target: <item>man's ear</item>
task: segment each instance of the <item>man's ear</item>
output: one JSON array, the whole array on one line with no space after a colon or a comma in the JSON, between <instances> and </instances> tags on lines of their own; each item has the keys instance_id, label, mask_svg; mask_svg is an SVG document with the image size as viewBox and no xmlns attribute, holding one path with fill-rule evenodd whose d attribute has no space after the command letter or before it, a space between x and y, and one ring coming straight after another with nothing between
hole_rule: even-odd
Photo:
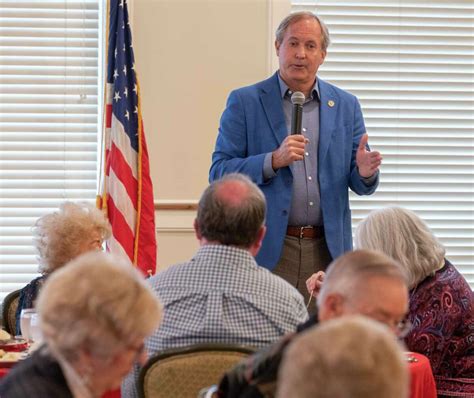
<instances>
[{"instance_id":1,"label":"man's ear","mask_svg":"<svg viewBox=\"0 0 474 398\"><path fill-rule=\"evenodd\" d=\"M193 225L195 233L196 238L200 241L202 237L197 220L198 219L194 219Z\"/></svg>"},{"instance_id":2,"label":"man's ear","mask_svg":"<svg viewBox=\"0 0 474 398\"><path fill-rule=\"evenodd\" d=\"M321 64L324 63L327 53L326 51L322 51L322 60Z\"/></svg>"},{"instance_id":3,"label":"man's ear","mask_svg":"<svg viewBox=\"0 0 474 398\"><path fill-rule=\"evenodd\" d=\"M249 249L250 253L255 257L258 253L262 245L266 232L266 226L262 226L259 230L257 236L255 240L251 245Z\"/></svg>"},{"instance_id":4,"label":"man's ear","mask_svg":"<svg viewBox=\"0 0 474 398\"><path fill-rule=\"evenodd\" d=\"M344 298L338 293L331 293L326 296L321 305L319 319L325 321L323 320L327 320L337 318L341 316L345 313Z\"/></svg>"},{"instance_id":5,"label":"man's ear","mask_svg":"<svg viewBox=\"0 0 474 398\"><path fill-rule=\"evenodd\" d=\"M275 45L276 55L279 56L279 50L281 43L276 40L275 41Z\"/></svg>"}]
</instances>

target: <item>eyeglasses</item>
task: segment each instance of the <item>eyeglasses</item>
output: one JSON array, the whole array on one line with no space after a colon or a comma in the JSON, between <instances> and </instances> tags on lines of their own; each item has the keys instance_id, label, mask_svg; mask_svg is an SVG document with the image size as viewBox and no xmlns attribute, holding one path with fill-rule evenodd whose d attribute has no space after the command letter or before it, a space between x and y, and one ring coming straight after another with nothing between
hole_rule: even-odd
<instances>
[{"instance_id":1,"label":"eyeglasses","mask_svg":"<svg viewBox=\"0 0 474 398\"><path fill-rule=\"evenodd\" d=\"M368 313L363 311L363 315L367 316L385 325L391 329L395 333L398 338L402 339L407 336L410 331L412 327L412 323L406 318L399 321L397 321L392 317L387 314L382 314L378 312Z\"/></svg>"},{"instance_id":2,"label":"eyeglasses","mask_svg":"<svg viewBox=\"0 0 474 398\"><path fill-rule=\"evenodd\" d=\"M406 337L410 331L412 327L412 324L408 319L404 318L403 320L396 322L374 318L376 320L382 323L391 329L396 335L399 339L402 339Z\"/></svg>"},{"instance_id":3,"label":"eyeglasses","mask_svg":"<svg viewBox=\"0 0 474 398\"><path fill-rule=\"evenodd\" d=\"M396 324L395 329L399 338L404 338L408 335L411 330L412 326L412 324L409 320L405 318Z\"/></svg>"}]
</instances>

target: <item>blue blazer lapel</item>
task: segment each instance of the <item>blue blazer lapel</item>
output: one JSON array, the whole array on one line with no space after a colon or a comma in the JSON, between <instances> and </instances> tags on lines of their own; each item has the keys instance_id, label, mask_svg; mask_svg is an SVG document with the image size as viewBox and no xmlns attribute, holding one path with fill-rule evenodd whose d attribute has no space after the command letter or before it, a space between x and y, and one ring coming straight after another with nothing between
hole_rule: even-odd
<instances>
[{"instance_id":1,"label":"blue blazer lapel","mask_svg":"<svg viewBox=\"0 0 474 398\"><path fill-rule=\"evenodd\" d=\"M331 87L321 79L319 79L320 103L320 120L319 143L318 153L319 157L319 165L323 164L329 148L329 146L332 140L332 137L336 130L336 116L338 112L339 103L339 99L337 95Z\"/></svg>"},{"instance_id":2,"label":"blue blazer lapel","mask_svg":"<svg viewBox=\"0 0 474 398\"><path fill-rule=\"evenodd\" d=\"M260 99L269 124L277 140L279 146L288 134L283 109L277 74L275 73L272 77L263 82L260 89Z\"/></svg>"}]
</instances>

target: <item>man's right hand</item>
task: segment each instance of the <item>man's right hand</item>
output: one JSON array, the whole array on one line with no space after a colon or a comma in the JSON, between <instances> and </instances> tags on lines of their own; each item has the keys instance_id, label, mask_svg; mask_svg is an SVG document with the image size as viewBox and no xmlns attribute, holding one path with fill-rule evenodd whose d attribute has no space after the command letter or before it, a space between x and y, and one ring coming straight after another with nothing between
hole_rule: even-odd
<instances>
[{"instance_id":1,"label":"man's right hand","mask_svg":"<svg viewBox=\"0 0 474 398\"><path fill-rule=\"evenodd\" d=\"M305 147L309 140L301 134L294 134L286 137L282 143L279 148L272 153L272 167L275 171L280 168L287 166L293 162L304 159Z\"/></svg>"},{"instance_id":2,"label":"man's right hand","mask_svg":"<svg viewBox=\"0 0 474 398\"><path fill-rule=\"evenodd\" d=\"M316 298L320 291L324 280L325 274L323 271L319 271L316 273L314 273L311 277L306 280L306 286L309 294Z\"/></svg>"}]
</instances>

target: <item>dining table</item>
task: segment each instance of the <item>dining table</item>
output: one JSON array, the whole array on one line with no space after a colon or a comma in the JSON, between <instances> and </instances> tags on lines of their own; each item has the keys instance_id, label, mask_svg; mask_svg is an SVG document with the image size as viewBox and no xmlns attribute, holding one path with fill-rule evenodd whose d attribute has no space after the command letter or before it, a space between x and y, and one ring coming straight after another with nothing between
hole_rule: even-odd
<instances>
[{"instance_id":1,"label":"dining table","mask_svg":"<svg viewBox=\"0 0 474 398\"><path fill-rule=\"evenodd\" d=\"M406 352L405 354L407 359L410 378L410 398L436 398L437 396L436 386L430 363L427 357L421 354L413 352ZM114 391L110 391L104 394L102 398L120 398L120 389ZM7 375L11 368L10 366L4 367L0 366L0 379L6 375Z\"/></svg>"}]
</instances>

